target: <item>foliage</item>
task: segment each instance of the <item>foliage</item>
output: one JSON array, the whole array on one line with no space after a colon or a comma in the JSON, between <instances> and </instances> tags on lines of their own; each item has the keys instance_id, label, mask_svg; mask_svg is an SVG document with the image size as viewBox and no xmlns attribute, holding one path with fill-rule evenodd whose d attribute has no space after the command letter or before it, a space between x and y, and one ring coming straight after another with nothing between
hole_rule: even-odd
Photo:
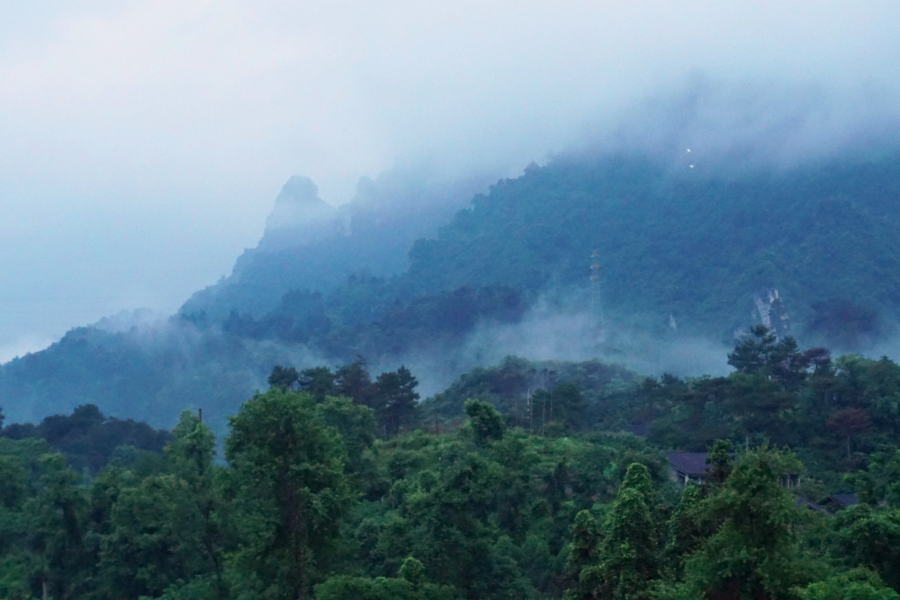
<instances>
[{"instance_id":1,"label":"foliage","mask_svg":"<svg viewBox=\"0 0 900 600\"><path fill-rule=\"evenodd\" d=\"M375 383L376 390L374 407L381 417L382 427L385 437L396 435L400 430L410 430L417 422L417 402L420 397L415 390L419 382L406 367L402 366L395 372L385 372L378 376Z\"/></svg>"},{"instance_id":2,"label":"foliage","mask_svg":"<svg viewBox=\"0 0 900 600\"><path fill-rule=\"evenodd\" d=\"M233 479L230 483L235 491L235 518L244 541L234 558L238 567L248 578L245 594L256 594L270 598L307 598L316 567L316 556L324 550L337 534L338 521L352 497L344 471L346 456L337 432L317 419L314 400L310 395L273 389L265 394L259 394L243 405L241 412L231 419L231 434L225 441L225 456L233 466Z\"/></svg>"},{"instance_id":3,"label":"foliage","mask_svg":"<svg viewBox=\"0 0 900 600\"><path fill-rule=\"evenodd\" d=\"M896 567L900 562L900 511L895 509L887 510L870 507L866 505L858 505L841 512L835 517L834 526L836 537L835 545L849 565L865 567L879 574L883 580L896 590L900 591L900 573Z\"/></svg>"},{"instance_id":4,"label":"foliage","mask_svg":"<svg viewBox=\"0 0 900 600\"><path fill-rule=\"evenodd\" d=\"M300 375L294 367L284 367L276 365L267 380L270 387L278 388L283 391L290 389L299 381Z\"/></svg>"},{"instance_id":5,"label":"foliage","mask_svg":"<svg viewBox=\"0 0 900 600\"><path fill-rule=\"evenodd\" d=\"M896 199L900 186L900 162L894 148L772 171L725 164L707 176L634 154L559 157L516 178L500 180L452 216L450 209L406 212L409 223L364 203L348 208L347 221L317 241L298 239L275 247L266 239L239 258L231 277L196 294L173 319L122 331L101 325L75 328L46 350L23 356L0 368L0 397L16 400L4 408L14 421L35 421L90 401L104 411L170 427L182 408L204 408L215 431L225 433L226 420L253 391L264 386L274 364L285 365L297 356L321 356L331 365L346 364L360 353L381 364L423 354L441 357L456 373L471 364L468 341L485 326L521 323L539 301L563 298L586 313L589 303L587 254L597 252L597 299L608 322L667 341L699 337L720 341L762 318L780 338L791 333L817 346L832 345L844 352L860 351L889 336L900 309L900 242L894 234L900 222ZM785 372L772 374L790 391L799 363L781 360ZM753 371L754 349L734 358ZM332 392L317 388L314 393L320 400ZM732 434L716 430L708 438ZM897 398L884 399L897 410Z\"/></svg>"},{"instance_id":6,"label":"foliage","mask_svg":"<svg viewBox=\"0 0 900 600\"><path fill-rule=\"evenodd\" d=\"M502 437L505 430L505 426L501 416L492 405L474 400L466 400L465 407L466 414L471 418L471 425L475 438L477 444L484 445L492 441L498 440Z\"/></svg>"},{"instance_id":7,"label":"foliage","mask_svg":"<svg viewBox=\"0 0 900 600\"><path fill-rule=\"evenodd\" d=\"M45 439L0 437L0 595L17 600L83 598L250 600L256 598L407 598L413 600L560 598L575 600L662 598L780 599L893 598L899 586L900 524L897 476L900 471L894 404L900 385L900 368L889 359L835 358L822 348L803 351L790 339L771 340L767 328L754 328L752 343L739 342L732 354L741 369L723 378L645 378L596 363L532 363L512 356L497 367L477 370L426 402L417 403L417 379L405 366L372 379L362 358L333 370L325 366L289 374L290 385L277 377L268 391L255 393L229 421L223 463L216 463L216 434L193 410L183 410L163 453L139 455L121 446L102 469L83 478ZM702 482L682 488L668 478L665 450L707 449L707 468ZM832 515L799 494L844 492L849 485L858 492L859 504ZM430 412L468 420L459 426L417 428ZM867 428L834 427L853 410L868 415ZM791 450L755 441L765 437L792 444L813 466L803 464ZM49 423L91 422L91 409ZM107 430L92 424L81 435L103 440ZM647 439L620 429L650 423ZM823 480L797 486L814 470ZM3 432L40 430L8 424Z\"/></svg>"},{"instance_id":8,"label":"foliage","mask_svg":"<svg viewBox=\"0 0 900 600\"><path fill-rule=\"evenodd\" d=\"M657 577L657 524L655 520L655 495L647 468L643 465L635 463L630 465L608 516L604 524L604 535L600 548L599 581L597 596L604 599L625 599L646 596L650 582Z\"/></svg>"},{"instance_id":9,"label":"foliage","mask_svg":"<svg viewBox=\"0 0 900 600\"><path fill-rule=\"evenodd\" d=\"M900 596L893 590L885 586L876 575L863 569L857 569L832 576L823 581L810 584L800 592L800 600L897 600Z\"/></svg>"},{"instance_id":10,"label":"foliage","mask_svg":"<svg viewBox=\"0 0 900 600\"><path fill-rule=\"evenodd\" d=\"M142 452L160 452L171 439L169 432L153 429L146 424L129 419L125 420L104 416L94 404L76 406L71 415L52 415L44 418L38 425L26 424L12 424L0 429L0 437L19 439L33 437L45 439L51 447L65 455L70 466L77 471L87 470L92 473L96 473L111 460L121 446L128 446Z\"/></svg>"},{"instance_id":11,"label":"foliage","mask_svg":"<svg viewBox=\"0 0 900 600\"><path fill-rule=\"evenodd\" d=\"M800 465L792 455L778 450L762 447L742 455L731 473L717 491L701 501L697 509L701 517L721 524L685 562L683 582L676 586L676 593L710 597L754 598L790 598L789 590L808 581L814 573L814 567L805 560L800 551L797 529L803 522L803 516L790 493L778 483L790 473L799 471Z\"/></svg>"}]
</instances>

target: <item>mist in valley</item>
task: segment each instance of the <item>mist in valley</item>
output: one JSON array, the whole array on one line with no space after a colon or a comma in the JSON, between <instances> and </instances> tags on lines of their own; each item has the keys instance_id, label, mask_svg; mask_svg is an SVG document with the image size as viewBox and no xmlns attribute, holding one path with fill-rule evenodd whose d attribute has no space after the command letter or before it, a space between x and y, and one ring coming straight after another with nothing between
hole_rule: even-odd
<instances>
[{"instance_id":1,"label":"mist in valley","mask_svg":"<svg viewBox=\"0 0 900 600\"><path fill-rule=\"evenodd\" d=\"M664 171L674 190L697 185L743 185L824 164L861 164L896 151L898 77L891 2L859 8L805 3L736 12L711 1L681 7L655 1L626 7L497 3L428 8L392 3L371 7L334 3L326 8L184 2L127 5L55 4L47 11L18 7L4 20L5 42L0 48L1 195L5 202L0 333L0 357L15 370L45 359L27 356L50 346L51 356L72 341L97 344L130 365L167 364L169 375L155 374L157 403L124 403L121 413L171 424L181 397L198 397L211 385L231 409L264 382L274 363L305 367L350 361L376 334L336 352L323 331L310 338L297 326L287 341L272 333L290 309L284 294L300 290L293 302L334 310L334 298L367 292L340 312L345 331L387 318L426 293L439 300L456 288L441 282L431 289L408 273L415 240L438 240L460 211L475 214L479 196L536 168L637 158ZM372 372L410 366L428 396L474 366L494 364L511 354L537 360L603 360L650 375L692 376L727 373L726 355L739 333L754 323L753 298L763 288L747 286L719 330L671 311L622 310L623 293L612 284L590 294L591 241L571 252L585 272L525 291L515 316L482 316L447 337L369 356ZM893 314L884 314L874 296L848 309L880 318L876 334L864 328L837 350L895 356ZM823 341L801 325L816 318L790 288L782 293L800 343ZM43 391L27 399L2 401L8 415L33 421L52 409ZM71 393L62 404L91 402L88 392Z\"/></svg>"},{"instance_id":2,"label":"mist in valley","mask_svg":"<svg viewBox=\"0 0 900 600\"><path fill-rule=\"evenodd\" d=\"M803 598L900 598L900 137L900 2L593 2L483 1L431 2L134 0L126 3L48 0L4 6L0 27L0 561L0 598L308 599Z\"/></svg>"}]
</instances>

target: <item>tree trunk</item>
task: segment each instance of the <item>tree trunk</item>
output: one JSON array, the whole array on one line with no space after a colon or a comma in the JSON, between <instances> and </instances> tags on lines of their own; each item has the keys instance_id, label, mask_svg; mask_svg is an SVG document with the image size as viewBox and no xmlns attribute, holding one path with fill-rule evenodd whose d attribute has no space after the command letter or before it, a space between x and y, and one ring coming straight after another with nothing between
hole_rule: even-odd
<instances>
[{"instance_id":1,"label":"tree trunk","mask_svg":"<svg viewBox=\"0 0 900 600\"><path fill-rule=\"evenodd\" d=\"M545 434L546 414L546 402L542 400L542 421L541 435L543 438Z\"/></svg>"},{"instance_id":2,"label":"tree trunk","mask_svg":"<svg viewBox=\"0 0 900 600\"><path fill-rule=\"evenodd\" d=\"M553 395L551 390L550 397L550 404L549 415L549 419L552 424L553 418Z\"/></svg>"},{"instance_id":3,"label":"tree trunk","mask_svg":"<svg viewBox=\"0 0 900 600\"><path fill-rule=\"evenodd\" d=\"M529 434L533 434L533 402L531 394L529 389L528 403L529 407Z\"/></svg>"},{"instance_id":4,"label":"tree trunk","mask_svg":"<svg viewBox=\"0 0 900 600\"><path fill-rule=\"evenodd\" d=\"M306 541L304 518L304 509L297 490L291 482L286 482L282 487L281 494L283 506L282 522L287 536L292 564L289 568L292 581L288 584L293 586L293 595L299 600L303 600L307 596Z\"/></svg>"}]
</instances>

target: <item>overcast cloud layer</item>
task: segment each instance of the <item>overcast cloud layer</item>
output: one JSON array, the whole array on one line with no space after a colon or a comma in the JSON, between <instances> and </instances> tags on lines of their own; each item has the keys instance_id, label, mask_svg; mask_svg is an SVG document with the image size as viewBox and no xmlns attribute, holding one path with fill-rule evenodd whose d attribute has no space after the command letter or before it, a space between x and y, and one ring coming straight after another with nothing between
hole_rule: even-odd
<instances>
[{"instance_id":1,"label":"overcast cloud layer","mask_svg":"<svg viewBox=\"0 0 900 600\"><path fill-rule=\"evenodd\" d=\"M124 2L45 1L40 3L5 2L0 27L0 239L0 360L42 346L71 328L120 310L144 306L171 312L193 291L227 273L242 248L255 245L278 190L292 173L314 178L324 199L336 204L349 200L360 175L375 175L397 162L424 160L438 165L449 179L474 169L511 175L553 151L591 143L587 133L610 127L620 114L649 97L660 98L698 78L729 84L789 86L853 97L895 98L900 74L899 3L732 1L516 2L311 2L164 0Z\"/></svg>"}]
</instances>

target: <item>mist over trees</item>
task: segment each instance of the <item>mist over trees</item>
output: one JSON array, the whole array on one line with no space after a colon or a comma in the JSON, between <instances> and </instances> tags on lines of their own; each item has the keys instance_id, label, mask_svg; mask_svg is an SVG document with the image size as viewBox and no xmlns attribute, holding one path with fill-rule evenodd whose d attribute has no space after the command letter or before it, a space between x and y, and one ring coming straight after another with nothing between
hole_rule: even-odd
<instances>
[{"instance_id":1,"label":"mist over trees","mask_svg":"<svg viewBox=\"0 0 900 600\"><path fill-rule=\"evenodd\" d=\"M415 362L430 392L443 388L460 373L508 354L548 354L519 344L573 347L568 356L638 359L654 347L678 348L705 339L713 348L728 345L755 323L764 323L775 332L843 352L863 352L892 341L898 312L897 192L900 185L897 156L888 146L779 167L763 164L749 171L725 160L691 163L686 153L665 159L641 153L564 155L542 166L531 165L521 177L501 180L450 217L464 199L466 186L441 191L427 183L404 185L402 176L362 185L358 201L346 209L352 227L345 229L338 210L334 227L311 239L290 223L279 230L277 243L264 240L238 262L231 277L194 297L171 319L122 329L100 325L75 329L49 348L0 366L0 393L12 418L34 421L90 401L107 413L138 418L165 427L183 406L204 407L218 432L225 431L225 417L255 390L263 387L274 363L307 367L348 364L359 355L389 371ZM443 194L443 212L417 209L431 194ZM505 347L495 345L504 331L519 331ZM384 271L369 268L367 261L395 265ZM396 209L388 201L394 196L406 199ZM589 277L591 264L597 264L594 288ZM283 199L299 211L304 202Z\"/></svg>"},{"instance_id":2,"label":"mist over trees","mask_svg":"<svg viewBox=\"0 0 900 600\"><path fill-rule=\"evenodd\" d=\"M900 76L900 4L661 2L632 3L169 2L9 4L0 23L0 121L5 292L0 301L0 472L0 600L900 600Z\"/></svg>"}]
</instances>

